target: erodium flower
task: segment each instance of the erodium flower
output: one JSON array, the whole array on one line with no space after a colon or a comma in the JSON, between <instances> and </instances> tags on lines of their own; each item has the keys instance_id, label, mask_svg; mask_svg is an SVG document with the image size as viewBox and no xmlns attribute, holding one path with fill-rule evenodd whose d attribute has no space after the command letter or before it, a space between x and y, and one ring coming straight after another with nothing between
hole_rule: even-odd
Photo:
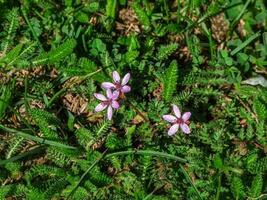
<instances>
[{"instance_id":1,"label":"erodium flower","mask_svg":"<svg viewBox=\"0 0 267 200\"><path fill-rule=\"evenodd\" d=\"M180 127L183 132L187 134L191 133L190 132L190 129L188 125L189 121L188 121L191 115L191 113L189 112L185 112L182 116L178 107L174 104L172 104L174 115L175 113L175 116L171 115L163 115L163 119L171 123L171 126L169 130L168 131L168 135L171 136L175 134L178 131L179 127Z\"/></svg>"},{"instance_id":2,"label":"erodium flower","mask_svg":"<svg viewBox=\"0 0 267 200\"><path fill-rule=\"evenodd\" d=\"M112 73L113 79L113 83L109 82L103 82L101 86L102 88L107 89L115 89L115 90L120 92L121 93L126 93L130 92L131 88L130 86L126 85L129 81L130 77L130 73L128 73L123 77L122 82L120 76L117 71L115 71Z\"/></svg>"},{"instance_id":3,"label":"erodium flower","mask_svg":"<svg viewBox=\"0 0 267 200\"><path fill-rule=\"evenodd\" d=\"M118 109L120 106L117 100L117 99L119 96L119 92L117 91L112 92L110 89L107 89L106 92L106 96L102 95L104 94L94 93L95 98L96 98L102 102L95 107L95 112L99 112L107 108L107 117L110 121L112 118L113 112L113 108L116 109Z\"/></svg>"}]
</instances>

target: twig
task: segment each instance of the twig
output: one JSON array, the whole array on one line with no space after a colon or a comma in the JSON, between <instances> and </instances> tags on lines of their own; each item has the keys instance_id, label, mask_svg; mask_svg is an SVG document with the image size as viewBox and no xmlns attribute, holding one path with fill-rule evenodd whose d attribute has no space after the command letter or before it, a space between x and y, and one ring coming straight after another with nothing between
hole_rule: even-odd
<instances>
[{"instance_id":1,"label":"twig","mask_svg":"<svg viewBox=\"0 0 267 200\"><path fill-rule=\"evenodd\" d=\"M246 108L247 111L251 113L253 118L255 118L256 122L259 123L257 116L243 101L237 94L236 97L240 102L244 108Z\"/></svg>"},{"instance_id":2,"label":"twig","mask_svg":"<svg viewBox=\"0 0 267 200\"><path fill-rule=\"evenodd\" d=\"M143 118L143 120L149 123L149 119L145 116L143 114L136 106L129 101L127 101L132 108Z\"/></svg>"}]
</instances>

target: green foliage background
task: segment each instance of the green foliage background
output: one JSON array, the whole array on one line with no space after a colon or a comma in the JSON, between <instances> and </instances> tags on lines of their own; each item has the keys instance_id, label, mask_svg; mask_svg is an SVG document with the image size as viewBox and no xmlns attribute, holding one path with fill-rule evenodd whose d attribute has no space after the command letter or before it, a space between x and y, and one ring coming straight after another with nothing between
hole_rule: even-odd
<instances>
[{"instance_id":1,"label":"green foliage background","mask_svg":"<svg viewBox=\"0 0 267 200\"><path fill-rule=\"evenodd\" d=\"M267 136L266 132L267 112L267 86L266 75L267 55L266 0L196 0L174 1L160 0L155 1L145 0L128 1L124 0L64 0L58 1L48 0L0 0L0 153L0 199L136 199L154 200L173 199L267 199ZM115 113L112 121L107 121L104 113L93 113L94 108L98 103L92 93L101 91L101 81L111 81L111 74L115 69L122 75L131 72L130 84L132 89L119 110ZM162 119L162 115L170 113L172 103L178 105L184 112L189 110L192 114L190 121L191 134L185 136L181 131L171 138L167 134L168 126ZM72 97L68 105L65 100Z\"/></svg>"}]
</instances>

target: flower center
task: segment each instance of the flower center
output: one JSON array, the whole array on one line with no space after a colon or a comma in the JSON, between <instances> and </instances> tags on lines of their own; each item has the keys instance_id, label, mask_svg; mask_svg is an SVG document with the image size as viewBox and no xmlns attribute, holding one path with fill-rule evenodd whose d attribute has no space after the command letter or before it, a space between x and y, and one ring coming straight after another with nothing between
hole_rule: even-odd
<instances>
[{"instance_id":1,"label":"flower center","mask_svg":"<svg viewBox=\"0 0 267 200\"><path fill-rule=\"evenodd\" d=\"M181 118L178 118L175 123L179 124L183 124L184 122L185 121Z\"/></svg>"},{"instance_id":2,"label":"flower center","mask_svg":"<svg viewBox=\"0 0 267 200\"><path fill-rule=\"evenodd\" d=\"M114 84L117 90L121 89L122 86L121 85L119 82L115 82Z\"/></svg>"},{"instance_id":3,"label":"flower center","mask_svg":"<svg viewBox=\"0 0 267 200\"><path fill-rule=\"evenodd\" d=\"M110 98L109 100L103 101L102 102L103 105L109 105L113 102L112 101Z\"/></svg>"},{"instance_id":4,"label":"flower center","mask_svg":"<svg viewBox=\"0 0 267 200\"><path fill-rule=\"evenodd\" d=\"M185 121L181 118L179 118L173 123L176 124L182 125L180 124L185 124L189 125L191 123L188 121L189 120Z\"/></svg>"}]
</instances>

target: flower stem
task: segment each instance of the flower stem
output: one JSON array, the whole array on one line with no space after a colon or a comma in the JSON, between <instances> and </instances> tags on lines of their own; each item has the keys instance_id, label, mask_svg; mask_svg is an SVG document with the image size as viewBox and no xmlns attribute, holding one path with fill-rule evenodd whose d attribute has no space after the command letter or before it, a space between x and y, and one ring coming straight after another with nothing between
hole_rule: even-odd
<instances>
[{"instance_id":1,"label":"flower stem","mask_svg":"<svg viewBox=\"0 0 267 200\"><path fill-rule=\"evenodd\" d=\"M127 155L133 154L140 155L147 155L161 157L165 158L170 159L181 162L186 163L187 161L186 159L176 156L166 153L156 151L146 150L129 150L127 151L122 151L108 154L104 157L109 158L114 156Z\"/></svg>"},{"instance_id":2,"label":"flower stem","mask_svg":"<svg viewBox=\"0 0 267 200\"><path fill-rule=\"evenodd\" d=\"M141 116L143 120L149 123L149 119L145 116L143 114L136 106L129 101L127 101L132 108Z\"/></svg>"}]
</instances>

